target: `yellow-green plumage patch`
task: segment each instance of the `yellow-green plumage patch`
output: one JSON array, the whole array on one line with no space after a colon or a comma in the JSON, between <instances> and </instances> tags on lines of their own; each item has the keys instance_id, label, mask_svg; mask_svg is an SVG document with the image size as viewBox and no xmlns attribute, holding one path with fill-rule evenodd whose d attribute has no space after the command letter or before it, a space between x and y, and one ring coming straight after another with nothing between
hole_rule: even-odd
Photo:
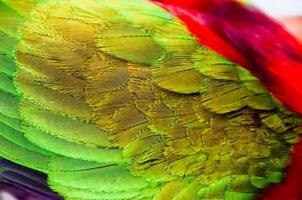
<instances>
[{"instance_id":1,"label":"yellow-green plumage patch","mask_svg":"<svg viewBox=\"0 0 302 200\"><path fill-rule=\"evenodd\" d=\"M165 11L147 1L137 0L43 1L26 0L22 1L2 0L0 6L0 39L4 41L0 45L0 95L0 156L29 167L49 173L49 186L67 199L138 200L154 199L159 200L215 199L238 200L253 199L259 189L282 180L282 169L287 165L292 143L297 142L300 119L285 109L250 73L207 48L199 45L181 22Z\"/></svg>"}]
</instances>

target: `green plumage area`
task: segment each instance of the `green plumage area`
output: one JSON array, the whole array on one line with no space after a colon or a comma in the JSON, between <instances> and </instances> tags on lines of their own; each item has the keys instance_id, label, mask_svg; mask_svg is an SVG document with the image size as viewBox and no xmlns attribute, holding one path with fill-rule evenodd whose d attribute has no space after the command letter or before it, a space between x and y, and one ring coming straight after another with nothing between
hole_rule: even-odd
<instances>
[{"instance_id":1,"label":"green plumage area","mask_svg":"<svg viewBox=\"0 0 302 200\"><path fill-rule=\"evenodd\" d=\"M232 200L245 200L256 199L259 190L282 180L283 170L288 164L291 147L298 139L300 119L283 107L250 73L207 48L198 44L195 39L178 20L162 9L145 0L102 0L26 1L1 0L0 5L0 120L0 156L25 166L48 173L49 186L68 200Z\"/></svg>"},{"instance_id":2,"label":"green plumage area","mask_svg":"<svg viewBox=\"0 0 302 200\"><path fill-rule=\"evenodd\" d=\"M45 172L48 171L48 159L53 153L50 152L32 143L26 138L22 129L22 120L19 111L20 94L14 84L14 81L17 68L15 60L15 46L19 38L17 31L26 18L20 14L20 13L9 5L9 1L0 1L0 36L1 40L0 49L0 120L0 138L1 145L0 152L0 156L31 168Z\"/></svg>"}]
</instances>

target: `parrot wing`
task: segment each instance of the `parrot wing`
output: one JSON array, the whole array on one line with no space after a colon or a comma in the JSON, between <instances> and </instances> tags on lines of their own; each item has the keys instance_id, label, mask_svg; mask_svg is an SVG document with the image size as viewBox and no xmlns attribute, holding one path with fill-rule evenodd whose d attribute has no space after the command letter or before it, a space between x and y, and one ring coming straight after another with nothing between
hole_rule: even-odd
<instances>
[{"instance_id":1,"label":"parrot wing","mask_svg":"<svg viewBox=\"0 0 302 200\"><path fill-rule=\"evenodd\" d=\"M16 15L22 26L18 25L11 31L18 29L18 37L3 32L5 39L11 47L9 57L0 61L5 62L3 73L6 87L1 85L1 103L2 123L17 133L15 138L10 138L1 135L3 144L0 149L1 156L18 163L47 173L50 187L68 199L116 199L175 199L253 199L259 189L281 181L283 168L287 166L292 143L297 141L299 130L299 119L285 108L249 72L234 64L207 48L198 44L196 40L176 18L157 6L142 0L86 1L75 0L73 1L48 1L39 3L28 16L22 17L31 8L18 10L18 3L2 3L1 8L14 9L13 14L5 11L11 18ZM1 23L1 29L8 31L10 29ZM3 46L4 52L10 48Z\"/></svg>"}]
</instances>

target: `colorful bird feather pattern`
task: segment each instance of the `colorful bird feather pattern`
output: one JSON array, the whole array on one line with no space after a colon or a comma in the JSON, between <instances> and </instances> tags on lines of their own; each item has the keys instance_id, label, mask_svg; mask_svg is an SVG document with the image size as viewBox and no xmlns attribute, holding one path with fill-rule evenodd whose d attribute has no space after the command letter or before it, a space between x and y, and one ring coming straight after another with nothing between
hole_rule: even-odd
<instances>
[{"instance_id":1,"label":"colorful bird feather pattern","mask_svg":"<svg viewBox=\"0 0 302 200\"><path fill-rule=\"evenodd\" d=\"M182 21L156 4L145 0L59 0L0 0L0 156L15 163L47 174L49 187L68 200L246 200L258 198L259 191L273 183L282 182L284 168L288 166L293 144L298 143L301 119L289 110L267 90L261 82L247 70L199 42Z\"/></svg>"}]
</instances>

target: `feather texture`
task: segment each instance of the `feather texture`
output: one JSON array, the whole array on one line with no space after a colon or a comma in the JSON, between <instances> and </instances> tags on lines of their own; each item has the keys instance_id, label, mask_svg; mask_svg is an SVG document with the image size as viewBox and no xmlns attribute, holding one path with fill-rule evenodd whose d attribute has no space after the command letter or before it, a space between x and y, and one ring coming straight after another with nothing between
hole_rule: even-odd
<instances>
[{"instance_id":1,"label":"feather texture","mask_svg":"<svg viewBox=\"0 0 302 200\"><path fill-rule=\"evenodd\" d=\"M0 80L5 82L0 88L0 130L1 156L18 163L48 173L49 186L67 199L100 199L104 200L145 199L169 200L194 199L254 199L258 190L281 181L283 168L287 166L292 144L298 140L300 119L288 110L266 90L259 80L244 69L197 42L180 21L158 6L144 0L82 1L50 1L28 1L25 7L13 1L2 1L1 7L13 22L2 24L0 15L0 37L7 38L3 52L10 50L10 54L1 53ZM18 29L18 34L14 33L12 29Z\"/></svg>"}]
</instances>

